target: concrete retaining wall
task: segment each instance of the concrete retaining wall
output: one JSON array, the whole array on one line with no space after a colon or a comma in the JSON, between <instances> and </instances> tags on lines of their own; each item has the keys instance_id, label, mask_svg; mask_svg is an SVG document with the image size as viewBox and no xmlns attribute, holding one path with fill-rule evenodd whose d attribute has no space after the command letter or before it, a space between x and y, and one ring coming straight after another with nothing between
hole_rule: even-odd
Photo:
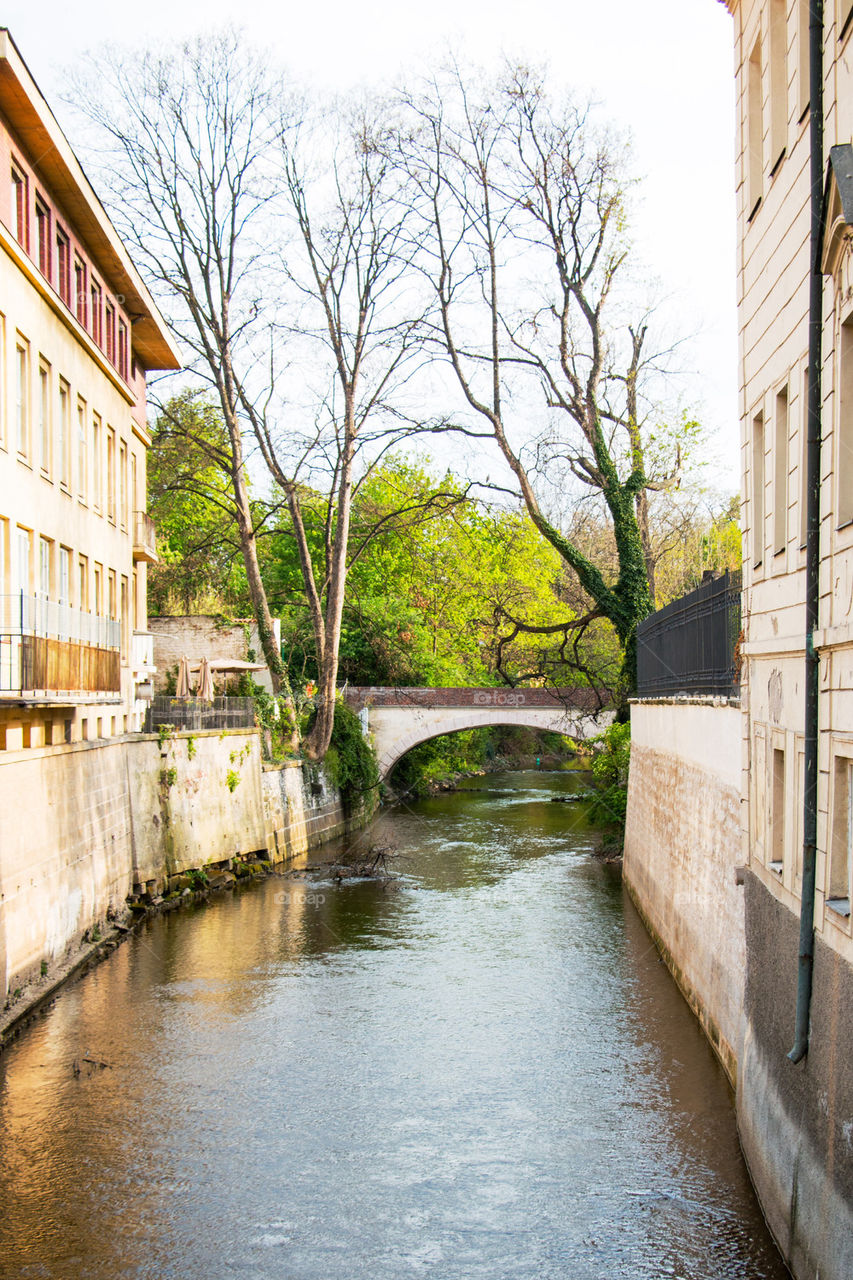
<instances>
[{"instance_id":1,"label":"concrete retaining wall","mask_svg":"<svg viewBox=\"0 0 853 1280\"><path fill-rule=\"evenodd\" d=\"M129 894L161 891L168 876L258 850L278 863L339 834L359 819L345 814L338 797L320 771L315 771L313 784L298 764L262 767L257 729L230 732L180 733L162 741L155 735L134 735L99 741L0 753L0 812L3 816L0 848L0 992L12 992L63 957L95 923L124 913Z\"/></svg>"},{"instance_id":2,"label":"concrete retaining wall","mask_svg":"<svg viewBox=\"0 0 853 1280\"><path fill-rule=\"evenodd\" d=\"M743 888L736 884L735 869L740 860L741 719L739 707L703 702L636 703L632 708L632 741L624 863L626 885L682 990L697 1015L732 1081L736 1078L738 1048L743 1030L745 951Z\"/></svg>"}]
</instances>

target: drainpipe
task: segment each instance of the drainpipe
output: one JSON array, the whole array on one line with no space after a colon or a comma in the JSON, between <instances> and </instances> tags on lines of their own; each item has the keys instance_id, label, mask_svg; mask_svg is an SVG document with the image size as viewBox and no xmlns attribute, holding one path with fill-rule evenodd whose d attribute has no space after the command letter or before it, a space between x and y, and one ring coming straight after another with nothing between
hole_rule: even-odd
<instances>
[{"instance_id":1,"label":"drainpipe","mask_svg":"<svg viewBox=\"0 0 853 1280\"><path fill-rule=\"evenodd\" d=\"M823 282L820 258L823 205L823 0L810 0L809 13L811 230L810 239L811 266L809 308L808 421L807 458L805 672L804 789L804 825L798 974L794 1044L787 1057L798 1064L808 1051L810 1009L814 955L814 911L816 880L816 856L820 661L814 646L814 632L818 626L819 600L822 311Z\"/></svg>"}]
</instances>

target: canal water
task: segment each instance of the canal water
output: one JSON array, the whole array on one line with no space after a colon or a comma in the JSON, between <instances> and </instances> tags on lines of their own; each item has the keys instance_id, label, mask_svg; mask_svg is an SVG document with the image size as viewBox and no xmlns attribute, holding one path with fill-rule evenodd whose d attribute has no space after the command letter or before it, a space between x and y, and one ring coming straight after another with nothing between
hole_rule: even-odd
<instances>
[{"instance_id":1,"label":"canal water","mask_svg":"<svg viewBox=\"0 0 853 1280\"><path fill-rule=\"evenodd\" d=\"M61 997L0 1059L0 1276L80 1280L529 1280L778 1280L787 1275L762 1222L739 1152L727 1082L611 869L591 858L595 835L578 804L556 802L579 787L578 775L519 773L473 780L466 790L383 812L362 840L396 847L396 883L276 879L204 906L161 917Z\"/></svg>"}]
</instances>

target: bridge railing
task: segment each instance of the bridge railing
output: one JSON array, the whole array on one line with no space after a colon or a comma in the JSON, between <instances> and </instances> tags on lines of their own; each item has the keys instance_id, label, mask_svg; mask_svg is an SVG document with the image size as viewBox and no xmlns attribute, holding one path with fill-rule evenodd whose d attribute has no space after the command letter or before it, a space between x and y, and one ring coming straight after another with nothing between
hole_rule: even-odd
<instances>
[{"instance_id":1,"label":"bridge railing","mask_svg":"<svg viewBox=\"0 0 853 1280\"><path fill-rule=\"evenodd\" d=\"M504 687L482 688L458 687L429 688L421 687L359 687L347 686L342 692L347 703L357 709L367 706L380 707L397 707L414 706L434 708L450 707L459 708L477 707L510 709L528 707L590 711L596 711L602 706L598 693L588 687L558 689L554 688L512 688Z\"/></svg>"}]
</instances>

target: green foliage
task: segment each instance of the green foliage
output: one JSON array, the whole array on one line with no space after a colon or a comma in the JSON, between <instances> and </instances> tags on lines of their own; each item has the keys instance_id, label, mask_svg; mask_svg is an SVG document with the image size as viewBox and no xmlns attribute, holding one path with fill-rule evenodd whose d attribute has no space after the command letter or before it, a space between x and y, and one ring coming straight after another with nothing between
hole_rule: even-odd
<instances>
[{"instance_id":1,"label":"green foliage","mask_svg":"<svg viewBox=\"0 0 853 1280\"><path fill-rule=\"evenodd\" d=\"M627 791L630 756L630 723L615 723L590 742L593 751L592 762L593 783L596 794L590 808L590 816L595 821L624 833L627 798Z\"/></svg>"},{"instance_id":2,"label":"green foliage","mask_svg":"<svg viewBox=\"0 0 853 1280\"><path fill-rule=\"evenodd\" d=\"M516 727L494 726L453 733L425 741L412 748L398 763L392 772L391 783L394 790L419 795L427 794L437 785L461 775L481 772L496 760L506 760L509 767L520 759L549 755L567 759L575 756L576 748L571 739L559 734Z\"/></svg>"},{"instance_id":3,"label":"green foliage","mask_svg":"<svg viewBox=\"0 0 853 1280\"><path fill-rule=\"evenodd\" d=\"M40 971L41 977L45 977L48 972L48 962L43 959L40 965Z\"/></svg>"},{"instance_id":4,"label":"green foliage","mask_svg":"<svg viewBox=\"0 0 853 1280\"><path fill-rule=\"evenodd\" d=\"M175 736L175 726L172 724L164 724L159 725L158 734L158 743L161 753L165 744Z\"/></svg>"},{"instance_id":5,"label":"green foliage","mask_svg":"<svg viewBox=\"0 0 853 1280\"><path fill-rule=\"evenodd\" d=\"M209 884L209 878L205 871L201 869L190 869L187 873L191 888L196 891L205 889Z\"/></svg>"},{"instance_id":6,"label":"green foliage","mask_svg":"<svg viewBox=\"0 0 853 1280\"><path fill-rule=\"evenodd\" d=\"M169 789L176 784L178 777L178 772L176 767L171 767L160 771L160 783L162 787Z\"/></svg>"},{"instance_id":7,"label":"green foliage","mask_svg":"<svg viewBox=\"0 0 853 1280\"><path fill-rule=\"evenodd\" d=\"M187 755L189 760L193 759L197 752L197 743L194 735L190 735L187 739Z\"/></svg>"},{"instance_id":8,"label":"green foliage","mask_svg":"<svg viewBox=\"0 0 853 1280\"><path fill-rule=\"evenodd\" d=\"M159 564L151 567L148 578L149 613L228 613L239 615L250 611L247 581L234 519L231 483L222 463L228 454L227 434L218 407L203 393L187 390L173 397L154 423L148 461L149 512L156 526Z\"/></svg>"},{"instance_id":9,"label":"green foliage","mask_svg":"<svg viewBox=\"0 0 853 1280\"><path fill-rule=\"evenodd\" d=\"M345 807L352 808L367 798L378 785L379 779L375 754L363 734L361 723L357 715L339 699L335 705L335 715L330 747L324 759L324 765L329 779L338 790Z\"/></svg>"},{"instance_id":10,"label":"green foliage","mask_svg":"<svg viewBox=\"0 0 853 1280\"><path fill-rule=\"evenodd\" d=\"M356 556L348 574L340 649L340 680L359 685L499 685L533 672L543 672L555 683L571 685L578 677L558 650L563 635L520 634L500 646L512 630L511 616L540 627L568 621L575 615L567 599L569 572L553 548L544 543L526 514L517 508L489 508L468 498L464 485L450 474L435 474L416 460L396 457L387 461L361 484L354 503L351 537ZM272 536L267 582L270 598L282 612L284 647L293 685L318 674L312 636L301 594L301 577L292 538L284 524ZM618 648L609 626L595 623L581 647L583 660L619 666ZM312 516L309 503L307 535L317 555L321 555L323 530L319 510Z\"/></svg>"},{"instance_id":11,"label":"green foliage","mask_svg":"<svg viewBox=\"0 0 853 1280\"><path fill-rule=\"evenodd\" d=\"M234 769L229 769L226 775L226 784L230 793L233 793L239 784L241 779L238 771Z\"/></svg>"}]
</instances>

